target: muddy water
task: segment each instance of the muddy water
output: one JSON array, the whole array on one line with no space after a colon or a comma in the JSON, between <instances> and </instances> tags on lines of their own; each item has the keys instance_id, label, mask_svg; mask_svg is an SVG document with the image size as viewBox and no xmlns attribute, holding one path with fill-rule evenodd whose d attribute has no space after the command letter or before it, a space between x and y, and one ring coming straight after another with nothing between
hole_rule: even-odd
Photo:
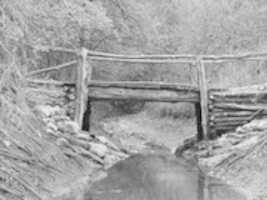
<instances>
[{"instance_id":1,"label":"muddy water","mask_svg":"<svg viewBox=\"0 0 267 200\"><path fill-rule=\"evenodd\" d=\"M160 153L158 154L138 154L118 163L109 169L106 177L98 182L94 183L90 189L86 194L84 200L246 200L245 196L229 185L225 184L219 180L214 178L205 176L203 172L195 165L191 162L189 162L182 158L177 158L173 155L166 153Z\"/></svg>"}]
</instances>

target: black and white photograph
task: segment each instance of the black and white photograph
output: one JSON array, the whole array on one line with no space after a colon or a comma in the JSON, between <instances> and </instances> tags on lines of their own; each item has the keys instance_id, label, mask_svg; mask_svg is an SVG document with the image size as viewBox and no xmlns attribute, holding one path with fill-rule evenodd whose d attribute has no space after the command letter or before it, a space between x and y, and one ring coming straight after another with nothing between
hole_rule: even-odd
<instances>
[{"instance_id":1,"label":"black and white photograph","mask_svg":"<svg viewBox=\"0 0 267 200\"><path fill-rule=\"evenodd\" d=\"M0 0L0 200L267 200L267 0Z\"/></svg>"}]
</instances>

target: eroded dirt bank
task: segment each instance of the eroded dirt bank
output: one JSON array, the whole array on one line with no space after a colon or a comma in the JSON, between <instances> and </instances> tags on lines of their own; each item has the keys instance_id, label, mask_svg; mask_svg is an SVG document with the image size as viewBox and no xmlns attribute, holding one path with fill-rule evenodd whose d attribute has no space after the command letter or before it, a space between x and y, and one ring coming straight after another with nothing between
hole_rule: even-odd
<instances>
[{"instance_id":1,"label":"eroded dirt bank","mask_svg":"<svg viewBox=\"0 0 267 200\"><path fill-rule=\"evenodd\" d=\"M5 182L12 190L8 189L2 194L11 199L19 199L20 195L26 196L31 199L57 199L62 200L80 198L85 189L89 187L91 183L100 178L105 170L119 161L124 159L135 153L142 152L164 151L169 152L177 146L182 145L184 140L192 137L191 133L194 133L194 120L188 119L183 121L167 119L154 118L143 112L138 114L104 120L100 128L94 130L89 134L78 129L77 125L66 115L65 111L58 106L41 105L35 107L34 111L35 115L35 119L38 124L35 128L39 132L34 137L36 143L38 138L45 139L47 147L37 153L41 158L39 161L35 159L32 164L19 160L18 154L16 158L4 157L4 166L13 166L8 169L11 176L17 169L23 179L17 180L10 178L11 182ZM242 188L254 200L266 199L267 180L266 159L267 150L266 145L267 120L254 120L254 121L242 127L238 128L235 132L226 134L216 140L197 143L190 141L190 149L183 151L183 155L189 159L197 158L200 166L206 173L220 178L231 184ZM5 137L3 141L3 146L14 153L19 153L13 143L12 138ZM46 168L38 167L45 160L46 166L52 167L49 173ZM16 186L17 182L22 180L25 187L21 188ZM30 138L24 137L23 142L31 141ZM28 147L33 147L31 143L27 143ZM37 175L32 176L29 172Z\"/></svg>"}]
</instances>

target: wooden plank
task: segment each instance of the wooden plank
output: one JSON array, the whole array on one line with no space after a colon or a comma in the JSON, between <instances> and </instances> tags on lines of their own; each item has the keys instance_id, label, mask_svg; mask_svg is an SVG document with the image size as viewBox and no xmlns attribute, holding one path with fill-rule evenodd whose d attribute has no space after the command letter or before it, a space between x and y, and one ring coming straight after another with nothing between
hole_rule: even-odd
<instances>
[{"instance_id":1,"label":"wooden plank","mask_svg":"<svg viewBox=\"0 0 267 200\"><path fill-rule=\"evenodd\" d=\"M210 125L213 126L217 127L221 127L226 126L224 127L231 126L235 126L237 127L243 125L247 123L247 121L239 121L225 122L212 122L214 121L210 122Z\"/></svg>"},{"instance_id":2,"label":"wooden plank","mask_svg":"<svg viewBox=\"0 0 267 200\"><path fill-rule=\"evenodd\" d=\"M208 137L208 92L206 76L206 72L204 64L201 59L199 57L197 62L198 74L199 83L200 95L201 113L202 125L203 135L204 139L208 139L209 135Z\"/></svg>"},{"instance_id":3,"label":"wooden plank","mask_svg":"<svg viewBox=\"0 0 267 200\"><path fill-rule=\"evenodd\" d=\"M75 109L75 120L82 129L83 117L86 107L86 103L88 96L87 85L86 81L87 71L87 50L84 48L81 49L81 54L79 59L79 63L77 71L76 93L77 97L76 96Z\"/></svg>"},{"instance_id":4,"label":"wooden plank","mask_svg":"<svg viewBox=\"0 0 267 200\"><path fill-rule=\"evenodd\" d=\"M239 117L245 117L249 118L247 117L251 116L252 112L247 112L247 114L245 110L244 112L240 111L242 112L237 112L235 113L231 112L228 114L227 112L223 113L219 114L221 113L216 113L210 114L209 118L211 119L209 120L221 119L225 119ZM259 115L262 117L266 116L267 115L266 111L264 112L263 112Z\"/></svg>"},{"instance_id":5,"label":"wooden plank","mask_svg":"<svg viewBox=\"0 0 267 200\"><path fill-rule=\"evenodd\" d=\"M82 87L83 71L84 73L83 66L83 59L81 54L78 59L79 59L78 64L77 72L76 89L76 93L75 110L75 119L74 119L77 124L81 127L80 124L81 106L82 100L83 99L82 92Z\"/></svg>"},{"instance_id":6,"label":"wooden plank","mask_svg":"<svg viewBox=\"0 0 267 200\"><path fill-rule=\"evenodd\" d=\"M202 57L204 63L205 62L217 62L215 61L221 62L235 60L266 60L267 58L267 52L251 52L239 54L217 55L206 55L184 54L162 54L154 55L150 54L144 55L128 55L109 53L95 51L91 51L87 50L88 56L90 57L92 56L106 58L112 58L133 59L186 59L197 60L198 57ZM32 46L34 49L46 52L49 51L57 51L71 53L79 54L79 51L76 49L70 49L62 47L37 46Z\"/></svg>"},{"instance_id":7,"label":"wooden plank","mask_svg":"<svg viewBox=\"0 0 267 200\"><path fill-rule=\"evenodd\" d=\"M240 87L223 88L219 88L215 89L215 88L210 89L210 94L213 95L213 94L221 96L224 95L239 95L243 96L249 94L253 95L254 94L262 93L267 91L267 83L265 82L261 84L248 85Z\"/></svg>"},{"instance_id":8,"label":"wooden plank","mask_svg":"<svg viewBox=\"0 0 267 200\"><path fill-rule=\"evenodd\" d=\"M237 104L231 103L233 104L222 103L218 103L220 104L213 104L212 106L213 108L217 108L221 109L234 111L235 110L253 111L262 110L260 109L264 110L267 110L267 105L265 104L248 105L244 104Z\"/></svg>"},{"instance_id":9,"label":"wooden plank","mask_svg":"<svg viewBox=\"0 0 267 200\"><path fill-rule=\"evenodd\" d=\"M191 92L199 93L199 90L197 86L189 85L174 83L155 82L149 81L111 81L113 82L107 81L91 81L88 83L88 87L96 87L107 88L111 87L120 88L139 89L143 89L162 90L162 89L178 91Z\"/></svg>"},{"instance_id":10,"label":"wooden plank","mask_svg":"<svg viewBox=\"0 0 267 200\"><path fill-rule=\"evenodd\" d=\"M76 84L72 82L65 82L53 80L47 80L31 79L26 79L26 81L30 84L45 85L49 85L62 86L75 87Z\"/></svg>"},{"instance_id":11,"label":"wooden plank","mask_svg":"<svg viewBox=\"0 0 267 200\"><path fill-rule=\"evenodd\" d=\"M249 120L251 116L244 116L246 117L242 116L244 117L237 117L221 118L212 118L211 117L210 122L219 123L226 123L230 122L228 123L235 122L240 122Z\"/></svg>"},{"instance_id":12,"label":"wooden plank","mask_svg":"<svg viewBox=\"0 0 267 200\"><path fill-rule=\"evenodd\" d=\"M119 62L136 63L146 63L150 64L155 63L155 64L170 63L195 63L195 60L189 59L135 59L117 58L103 57L91 56L90 59L96 61L104 61ZM178 66L173 66L176 67Z\"/></svg>"},{"instance_id":13,"label":"wooden plank","mask_svg":"<svg viewBox=\"0 0 267 200\"><path fill-rule=\"evenodd\" d=\"M112 87L95 87L91 86L90 88L89 86L89 99L96 100L129 100L127 99L139 100L157 102L190 102L195 103L199 102L199 94L194 92L176 91L169 90L165 89L160 90L142 89L136 89Z\"/></svg>"}]
</instances>

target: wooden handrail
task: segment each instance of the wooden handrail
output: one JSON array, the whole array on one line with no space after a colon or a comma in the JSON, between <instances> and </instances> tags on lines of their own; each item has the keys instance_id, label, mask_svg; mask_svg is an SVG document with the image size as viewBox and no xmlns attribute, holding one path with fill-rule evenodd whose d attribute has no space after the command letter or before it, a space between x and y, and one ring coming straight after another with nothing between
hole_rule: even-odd
<instances>
[{"instance_id":1,"label":"wooden handrail","mask_svg":"<svg viewBox=\"0 0 267 200\"><path fill-rule=\"evenodd\" d=\"M46 73L46 72L59 70L63 68L70 67L72 67L70 66L78 63L78 61L76 60L74 60L72 61L58 65L42 69L34 71L31 72L26 75L28 76L32 76L37 75L42 73Z\"/></svg>"},{"instance_id":2,"label":"wooden handrail","mask_svg":"<svg viewBox=\"0 0 267 200\"><path fill-rule=\"evenodd\" d=\"M167 63L195 63L196 61L192 59L187 59L183 58L177 59L179 58L173 59L149 59L145 58L139 59L119 58L107 57L94 56L90 56L90 59L96 61L106 61L119 62L136 63L146 63L151 64L156 63L160 64Z\"/></svg>"},{"instance_id":3,"label":"wooden handrail","mask_svg":"<svg viewBox=\"0 0 267 200\"><path fill-rule=\"evenodd\" d=\"M133 55L119 54L109 53L97 51L87 50L87 55L91 57L100 57L111 58L132 59L157 59L155 60L162 59L189 59L196 60L200 57L205 61L211 60L215 61L222 60L244 59L252 59L254 58L255 60L259 59L263 59L264 56L267 60L267 52L250 52L238 54L225 54L219 55L209 54L205 55L189 54L147 54ZM80 55L80 50L78 49L73 49L61 47L38 46L35 46L31 48L33 48L42 51L60 51L70 53L74 53L78 55Z\"/></svg>"},{"instance_id":4,"label":"wooden handrail","mask_svg":"<svg viewBox=\"0 0 267 200\"><path fill-rule=\"evenodd\" d=\"M242 59L248 59L260 57L266 57L267 60L267 52L266 52L246 53L233 55L235 54L215 55L207 55L187 54L154 54L148 55L150 54L145 55L141 54L142 55L129 55L119 54L107 53L95 51L87 50L88 57L89 56L95 57L110 58L130 59L192 59L196 60L201 57L204 60L223 60Z\"/></svg>"}]
</instances>

